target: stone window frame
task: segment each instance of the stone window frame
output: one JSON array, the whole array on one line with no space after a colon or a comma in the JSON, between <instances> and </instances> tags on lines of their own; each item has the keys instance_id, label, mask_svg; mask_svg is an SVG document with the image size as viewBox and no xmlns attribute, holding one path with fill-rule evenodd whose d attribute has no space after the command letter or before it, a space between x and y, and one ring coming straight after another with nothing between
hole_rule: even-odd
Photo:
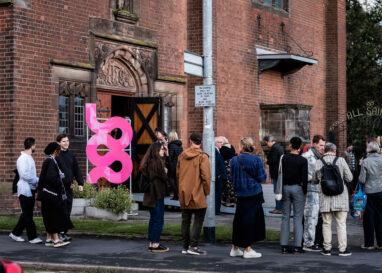
<instances>
[{"instance_id":1,"label":"stone window frame","mask_svg":"<svg viewBox=\"0 0 382 273\"><path fill-rule=\"evenodd\" d=\"M70 137L79 138L81 139L86 138L86 105L90 100L90 87L89 83L83 82L76 82L65 80L59 80L59 97L64 96L68 98L68 132L65 133ZM75 112L75 97L79 97L84 100L83 111L83 119L82 117L83 125L83 134L76 134L76 125L75 127L76 122L80 122L74 118L77 116ZM61 118L59 113L58 118ZM61 121L58 120L58 124ZM58 132L59 130L59 125L58 126ZM60 113L60 109L58 109L59 112Z\"/></svg>"},{"instance_id":2,"label":"stone window frame","mask_svg":"<svg viewBox=\"0 0 382 273\"><path fill-rule=\"evenodd\" d=\"M281 0L283 4L283 8L277 8L276 5L276 1L278 0L251 0L251 4L253 8L255 8L268 12L272 13L288 18L290 9L289 10L291 0ZM270 5L268 4L263 1L270 1L273 3Z\"/></svg>"}]
</instances>

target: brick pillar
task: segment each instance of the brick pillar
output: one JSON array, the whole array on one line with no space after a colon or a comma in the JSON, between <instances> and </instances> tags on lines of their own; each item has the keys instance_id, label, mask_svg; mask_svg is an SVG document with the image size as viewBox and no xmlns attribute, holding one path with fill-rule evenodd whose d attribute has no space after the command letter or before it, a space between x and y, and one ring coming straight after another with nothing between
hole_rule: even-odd
<instances>
[{"instance_id":1,"label":"brick pillar","mask_svg":"<svg viewBox=\"0 0 382 273\"><path fill-rule=\"evenodd\" d=\"M342 121L346 119L346 1L342 0L334 1L330 0L326 0L326 102L326 112L327 116L326 125L326 131L329 135L329 129L332 124L337 121ZM345 149L346 141L346 132L339 128L337 128L335 135L335 142L338 147L339 152L341 152Z\"/></svg>"}]
</instances>

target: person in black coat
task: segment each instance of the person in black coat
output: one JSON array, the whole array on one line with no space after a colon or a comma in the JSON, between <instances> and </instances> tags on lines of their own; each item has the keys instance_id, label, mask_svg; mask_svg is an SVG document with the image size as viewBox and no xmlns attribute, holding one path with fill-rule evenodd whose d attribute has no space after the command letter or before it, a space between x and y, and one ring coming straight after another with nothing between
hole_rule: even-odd
<instances>
[{"instance_id":1,"label":"person in black coat","mask_svg":"<svg viewBox=\"0 0 382 273\"><path fill-rule=\"evenodd\" d=\"M277 181L280 157L284 154L283 148L276 142L275 141L274 137L270 135L264 137L264 139L263 139L267 146L270 150L268 155L267 158L267 162L266 162L269 166L269 168L270 176L274 185L274 191L275 193ZM270 211L270 213L281 214L282 212L282 202L276 200L276 207L274 210Z\"/></svg>"},{"instance_id":2,"label":"person in black coat","mask_svg":"<svg viewBox=\"0 0 382 273\"><path fill-rule=\"evenodd\" d=\"M169 170L168 174L169 182L171 186L173 193L173 200L178 200L178 191L176 177L176 168L178 160L178 156L183 152L182 142L178 138L178 134L174 131L169 133L169 139L168 149L169 153Z\"/></svg>"},{"instance_id":3,"label":"person in black coat","mask_svg":"<svg viewBox=\"0 0 382 273\"><path fill-rule=\"evenodd\" d=\"M41 210L43 221L47 234L45 245L48 246L59 247L64 246L70 243L69 241L62 242L59 237L59 233L64 228L72 228L72 226L67 226L69 222L68 216L65 209L65 200L67 197L65 188L62 179L64 178L64 174L60 169L56 161L56 159L61 149L58 143L52 142L45 148L44 153L49 156L44 160L41 171L38 187L38 200L41 201Z\"/></svg>"},{"instance_id":4,"label":"person in black coat","mask_svg":"<svg viewBox=\"0 0 382 273\"><path fill-rule=\"evenodd\" d=\"M233 207L236 202L237 197L236 194L235 190L233 188L233 184L231 180L230 179L230 162L233 157L236 156L236 152L234 146L230 144L227 138L223 137L221 137L223 140L223 145L220 149L220 153L223 159L226 169L226 174L227 178L224 182L223 185L222 204L228 207Z\"/></svg>"},{"instance_id":5,"label":"person in black coat","mask_svg":"<svg viewBox=\"0 0 382 273\"><path fill-rule=\"evenodd\" d=\"M220 211L222 198L223 188L223 184L226 180L227 179L226 172L226 168L224 163L223 158L219 151L220 148L222 147L223 141L221 137L215 137L215 214L220 216L221 212Z\"/></svg>"},{"instance_id":6,"label":"person in black coat","mask_svg":"<svg viewBox=\"0 0 382 273\"><path fill-rule=\"evenodd\" d=\"M69 149L69 137L65 134L61 134L56 137L57 142L61 148L61 152L57 158L58 165L65 175L65 177L63 180L68 198L65 200L66 212L68 215L67 219L70 219L66 226L68 227L73 226L70 220L71 210L72 212L73 196L73 187L74 189L73 179L75 178L79 186L79 191L83 190L84 181L77 161L75 156ZM64 241L69 241L72 239L67 234L68 228L66 228L61 231L61 236Z\"/></svg>"}]
</instances>

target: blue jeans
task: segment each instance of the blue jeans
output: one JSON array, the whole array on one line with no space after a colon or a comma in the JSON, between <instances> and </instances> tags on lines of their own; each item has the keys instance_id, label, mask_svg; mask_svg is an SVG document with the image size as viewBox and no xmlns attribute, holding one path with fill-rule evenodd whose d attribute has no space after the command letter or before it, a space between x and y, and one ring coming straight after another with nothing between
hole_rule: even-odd
<instances>
[{"instance_id":1,"label":"blue jeans","mask_svg":"<svg viewBox=\"0 0 382 273\"><path fill-rule=\"evenodd\" d=\"M159 243L160 237L163 229L164 223L164 200L163 198L161 199L156 201L156 206L153 208L149 208L150 216L148 231L148 238L149 242L154 243Z\"/></svg>"},{"instance_id":2,"label":"blue jeans","mask_svg":"<svg viewBox=\"0 0 382 273\"><path fill-rule=\"evenodd\" d=\"M282 208L282 201L279 201L275 200L276 205L275 209L278 210L280 210L281 212ZM274 188L274 194L276 191L277 179L271 179L273 180Z\"/></svg>"}]
</instances>

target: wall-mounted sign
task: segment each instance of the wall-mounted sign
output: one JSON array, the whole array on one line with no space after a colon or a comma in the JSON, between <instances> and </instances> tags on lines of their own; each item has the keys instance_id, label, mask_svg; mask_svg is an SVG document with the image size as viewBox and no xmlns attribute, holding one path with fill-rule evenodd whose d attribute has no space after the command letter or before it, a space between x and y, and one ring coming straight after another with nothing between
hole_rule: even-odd
<instances>
[{"instance_id":1,"label":"wall-mounted sign","mask_svg":"<svg viewBox=\"0 0 382 273\"><path fill-rule=\"evenodd\" d=\"M132 173L133 167L132 161L129 155L124 150L131 142L133 135L133 131L129 122L121 117L113 117L104 122L98 122L97 117L96 104L92 103L86 103L86 121L89 129L95 133L88 141L86 149L86 153L89 161L95 166L88 174L87 181L93 183L97 183L98 179L103 177L111 183L118 184L122 183L128 179ZM121 170L118 172L113 171L109 166L115 161L119 161L122 166ZM97 149L99 145L105 145L110 150L104 155L99 155ZM120 129L122 133L121 137L118 139L113 138L110 134L116 128Z\"/></svg>"},{"instance_id":2,"label":"wall-mounted sign","mask_svg":"<svg viewBox=\"0 0 382 273\"><path fill-rule=\"evenodd\" d=\"M192 52L184 51L184 73L187 74L200 77L203 77L203 58L202 56Z\"/></svg>"},{"instance_id":3,"label":"wall-mounted sign","mask_svg":"<svg viewBox=\"0 0 382 273\"><path fill-rule=\"evenodd\" d=\"M199 86L195 86L195 107L207 107L216 106L216 101L215 96L216 98L215 91L215 85L203 85Z\"/></svg>"}]
</instances>

